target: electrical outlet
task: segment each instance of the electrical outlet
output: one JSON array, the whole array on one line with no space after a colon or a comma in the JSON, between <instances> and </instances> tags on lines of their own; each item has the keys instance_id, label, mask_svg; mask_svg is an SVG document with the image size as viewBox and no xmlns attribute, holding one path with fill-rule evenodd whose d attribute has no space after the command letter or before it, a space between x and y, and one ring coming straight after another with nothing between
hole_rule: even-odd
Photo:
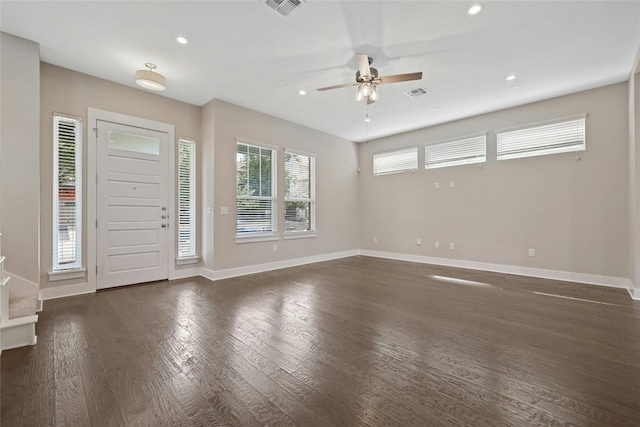
<instances>
[{"instance_id":1,"label":"electrical outlet","mask_svg":"<svg viewBox=\"0 0 640 427\"><path fill-rule=\"evenodd\" d=\"M206 212L207 210L207 215L210 215L211 211L211 207L209 206L207 206Z\"/></svg>"},{"instance_id":2,"label":"electrical outlet","mask_svg":"<svg viewBox=\"0 0 640 427\"><path fill-rule=\"evenodd\" d=\"M278 246L279 245L275 244L273 246L273 252L277 252L278 250Z\"/></svg>"},{"instance_id":3,"label":"electrical outlet","mask_svg":"<svg viewBox=\"0 0 640 427\"><path fill-rule=\"evenodd\" d=\"M455 183L454 181L450 181L450 188L454 188L455 187Z\"/></svg>"},{"instance_id":4,"label":"electrical outlet","mask_svg":"<svg viewBox=\"0 0 640 427\"><path fill-rule=\"evenodd\" d=\"M228 207L221 207L221 213L222 215L226 215L230 212L229 211Z\"/></svg>"},{"instance_id":5,"label":"electrical outlet","mask_svg":"<svg viewBox=\"0 0 640 427\"><path fill-rule=\"evenodd\" d=\"M377 237L374 237L373 239L373 243L376 244L378 243L378 241Z\"/></svg>"},{"instance_id":6,"label":"electrical outlet","mask_svg":"<svg viewBox=\"0 0 640 427\"><path fill-rule=\"evenodd\" d=\"M421 239L419 238L417 238L416 244L419 245L421 245Z\"/></svg>"},{"instance_id":7,"label":"electrical outlet","mask_svg":"<svg viewBox=\"0 0 640 427\"><path fill-rule=\"evenodd\" d=\"M449 247L451 250L455 249L455 245L454 243L450 243L449 246Z\"/></svg>"},{"instance_id":8,"label":"electrical outlet","mask_svg":"<svg viewBox=\"0 0 640 427\"><path fill-rule=\"evenodd\" d=\"M440 186L439 182L436 182L434 186L435 189L439 189L440 187Z\"/></svg>"},{"instance_id":9,"label":"electrical outlet","mask_svg":"<svg viewBox=\"0 0 640 427\"><path fill-rule=\"evenodd\" d=\"M435 248L439 248L440 247L440 243L441 242L437 241L435 243Z\"/></svg>"},{"instance_id":10,"label":"electrical outlet","mask_svg":"<svg viewBox=\"0 0 640 427\"><path fill-rule=\"evenodd\" d=\"M534 257L535 255L535 249L531 248L530 248L528 252L528 254L530 257Z\"/></svg>"}]
</instances>

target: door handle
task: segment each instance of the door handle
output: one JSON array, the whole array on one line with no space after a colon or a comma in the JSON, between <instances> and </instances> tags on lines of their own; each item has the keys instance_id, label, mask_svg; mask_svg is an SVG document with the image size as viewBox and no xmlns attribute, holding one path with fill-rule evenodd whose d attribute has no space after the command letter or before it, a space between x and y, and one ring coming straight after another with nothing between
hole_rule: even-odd
<instances>
[{"instance_id":1,"label":"door handle","mask_svg":"<svg viewBox=\"0 0 640 427\"><path fill-rule=\"evenodd\" d=\"M162 215L161 218L164 219L168 216L165 215Z\"/></svg>"},{"instance_id":2,"label":"door handle","mask_svg":"<svg viewBox=\"0 0 640 427\"><path fill-rule=\"evenodd\" d=\"M166 211L167 210L166 206L162 206L161 209L162 211Z\"/></svg>"},{"instance_id":3,"label":"door handle","mask_svg":"<svg viewBox=\"0 0 640 427\"><path fill-rule=\"evenodd\" d=\"M163 223L162 222L161 227L166 228L168 225L169 224Z\"/></svg>"}]
</instances>

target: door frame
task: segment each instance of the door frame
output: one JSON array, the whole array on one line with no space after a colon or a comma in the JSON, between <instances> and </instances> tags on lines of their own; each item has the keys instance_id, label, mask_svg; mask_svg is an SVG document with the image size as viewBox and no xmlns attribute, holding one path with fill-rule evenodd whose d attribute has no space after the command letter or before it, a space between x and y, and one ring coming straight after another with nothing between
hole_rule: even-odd
<instances>
[{"instance_id":1,"label":"door frame","mask_svg":"<svg viewBox=\"0 0 640 427\"><path fill-rule=\"evenodd\" d=\"M167 133L168 139L168 182L167 189L168 193L167 206L169 214L169 225L167 247L168 279L176 279L176 218L176 152L175 125L93 108L88 108L87 141L87 189L86 198L87 262L87 280L92 291L97 291L97 230L96 226L97 218L97 140L97 120L104 121L152 130Z\"/></svg>"}]
</instances>

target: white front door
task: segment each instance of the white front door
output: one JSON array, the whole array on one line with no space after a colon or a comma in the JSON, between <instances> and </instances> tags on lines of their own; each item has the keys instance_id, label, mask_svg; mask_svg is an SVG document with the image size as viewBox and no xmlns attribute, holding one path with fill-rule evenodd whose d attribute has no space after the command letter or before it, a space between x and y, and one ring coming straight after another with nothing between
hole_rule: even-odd
<instances>
[{"instance_id":1,"label":"white front door","mask_svg":"<svg viewBox=\"0 0 640 427\"><path fill-rule=\"evenodd\" d=\"M169 228L168 189L168 135L164 132L98 120L97 125L97 280L97 289L168 279L168 248Z\"/></svg>"}]
</instances>

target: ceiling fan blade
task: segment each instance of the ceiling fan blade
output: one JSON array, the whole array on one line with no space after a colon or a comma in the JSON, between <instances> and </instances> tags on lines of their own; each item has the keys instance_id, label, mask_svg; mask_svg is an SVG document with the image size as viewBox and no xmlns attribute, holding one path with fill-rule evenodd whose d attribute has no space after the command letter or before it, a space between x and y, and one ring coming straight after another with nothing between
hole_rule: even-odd
<instances>
[{"instance_id":1,"label":"ceiling fan blade","mask_svg":"<svg viewBox=\"0 0 640 427\"><path fill-rule=\"evenodd\" d=\"M359 84L357 83L345 83L347 84L343 84L326 87L316 89L318 90L316 91L322 91L341 88L347 87L356 86Z\"/></svg>"},{"instance_id":2,"label":"ceiling fan blade","mask_svg":"<svg viewBox=\"0 0 640 427\"><path fill-rule=\"evenodd\" d=\"M362 76L370 76L371 74L369 63L369 57L365 54L357 54L357 59L358 69L361 77Z\"/></svg>"},{"instance_id":3,"label":"ceiling fan blade","mask_svg":"<svg viewBox=\"0 0 640 427\"><path fill-rule=\"evenodd\" d=\"M412 73L393 75L389 76L377 77L380 82L379 84L386 84L406 81L419 80L422 78L422 72L415 72L417 73Z\"/></svg>"}]
</instances>

